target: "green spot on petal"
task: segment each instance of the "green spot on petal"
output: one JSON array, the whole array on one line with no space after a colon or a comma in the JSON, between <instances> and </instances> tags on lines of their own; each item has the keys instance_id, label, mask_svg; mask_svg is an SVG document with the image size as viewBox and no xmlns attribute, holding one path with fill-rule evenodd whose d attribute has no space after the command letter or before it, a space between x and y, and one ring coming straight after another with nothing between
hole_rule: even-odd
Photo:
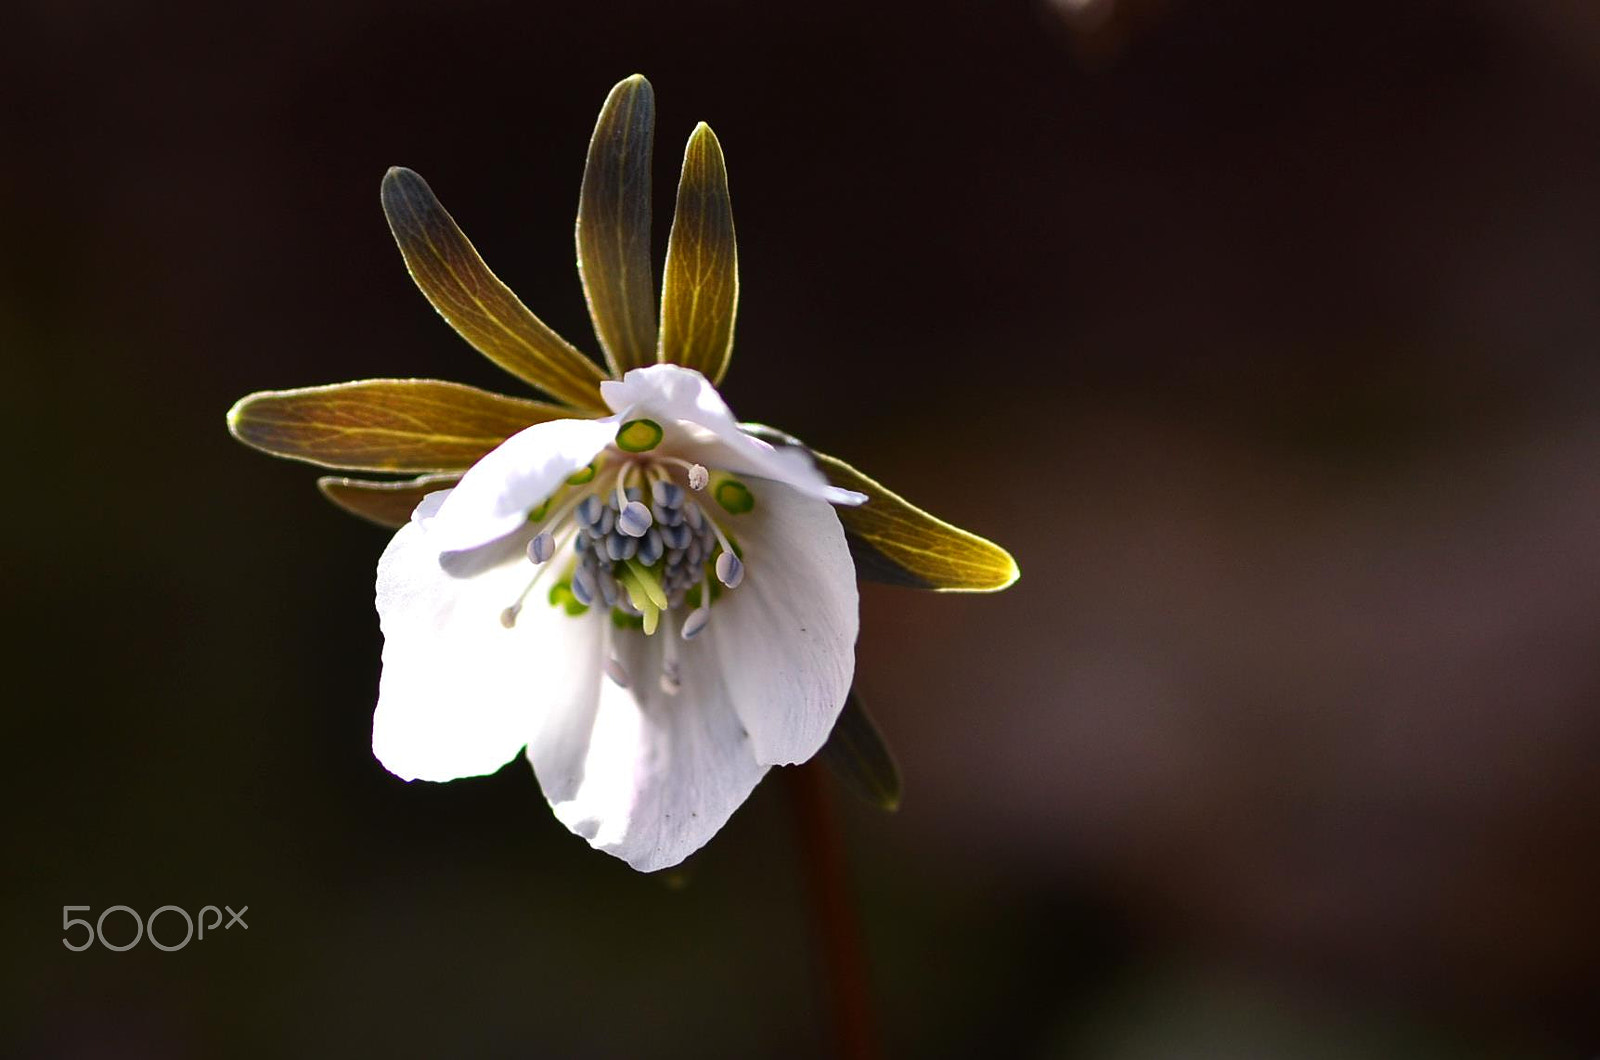
<instances>
[{"instance_id":1,"label":"green spot on petal","mask_svg":"<svg viewBox=\"0 0 1600 1060\"><path fill-rule=\"evenodd\" d=\"M542 503L528 513L528 521L533 522L537 522L541 521L548 515L554 498L554 493L551 496L546 498Z\"/></svg>"},{"instance_id":2,"label":"green spot on petal","mask_svg":"<svg viewBox=\"0 0 1600 1060\"><path fill-rule=\"evenodd\" d=\"M581 485L593 480L596 474L596 467L593 461L585 467L567 478L566 483L570 485Z\"/></svg>"},{"instance_id":3,"label":"green spot on petal","mask_svg":"<svg viewBox=\"0 0 1600 1060\"><path fill-rule=\"evenodd\" d=\"M617 446L627 452L640 453L654 449L663 439L663 430L659 424L649 419L638 419L624 423L618 431L616 438Z\"/></svg>"},{"instance_id":4,"label":"green spot on petal","mask_svg":"<svg viewBox=\"0 0 1600 1060\"><path fill-rule=\"evenodd\" d=\"M751 511L755 504L755 500L749 489L741 482L736 479L729 478L723 480L716 485L714 495L717 502L724 510L734 515L745 514Z\"/></svg>"}]
</instances>

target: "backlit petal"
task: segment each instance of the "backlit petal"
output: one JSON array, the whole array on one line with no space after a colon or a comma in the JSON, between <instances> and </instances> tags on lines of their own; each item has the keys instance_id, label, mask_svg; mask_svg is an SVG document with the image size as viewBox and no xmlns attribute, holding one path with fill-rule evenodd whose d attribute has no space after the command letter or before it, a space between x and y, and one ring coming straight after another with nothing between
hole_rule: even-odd
<instances>
[{"instance_id":1,"label":"backlit petal","mask_svg":"<svg viewBox=\"0 0 1600 1060\"><path fill-rule=\"evenodd\" d=\"M802 448L779 448L745 433L711 383L697 371L672 364L659 364L629 371L622 379L601 383L602 396L612 410L629 418L648 417L664 424L675 423L686 427L692 444L704 450L698 459L709 467L776 480L808 495L841 504L859 504L865 496L831 486Z\"/></svg>"},{"instance_id":2,"label":"backlit petal","mask_svg":"<svg viewBox=\"0 0 1600 1060\"><path fill-rule=\"evenodd\" d=\"M518 598L535 570L524 558L525 532L472 553L441 558L422 525L411 523L397 533L379 561L376 602L385 643L373 737L373 753L387 769L401 778L440 781L495 772L538 732L546 718L591 710L594 695L593 666L577 665L595 653L597 622L573 619L547 604L537 588L511 629L501 623L501 613Z\"/></svg>"},{"instance_id":3,"label":"backlit petal","mask_svg":"<svg viewBox=\"0 0 1600 1060\"><path fill-rule=\"evenodd\" d=\"M632 680L626 690L607 678L600 681L599 703L576 790L566 799L546 788L557 818L595 847L617 856L643 872L674 866L709 840L744 801L768 768L756 762L749 737L734 708L717 654L698 641L679 644L682 685L676 693L664 692L658 679L665 638L677 635L670 627L650 638L631 630L618 636L614 648ZM547 782L545 768L536 761L542 785Z\"/></svg>"},{"instance_id":4,"label":"backlit petal","mask_svg":"<svg viewBox=\"0 0 1600 1060\"><path fill-rule=\"evenodd\" d=\"M757 762L769 765L799 763L812 757L824 743L845 701L853 679L859 605L855 573L840 519L830 504L768 481L750 482L757 503L750 513L723 519L723 528L737 539L748 575L738 589L723 592L712 609L708 633L718 652L731 698L751 737Z\"/></svg>"},{"instance_id":5,"label":"backlit petal","mask_svg":"<svg viewBox=\"0 0 1600 1060\"><path fill-rule=\"evenodd\" d=\"M566 478L590 462L614 437L617 425L614 417L600 420L565 419L538 424L511 437L469 469L436 514L425 522L437 552L471 549L500 538L526 524L528 513L544 501Z\"/></svg>"}]
</instances>

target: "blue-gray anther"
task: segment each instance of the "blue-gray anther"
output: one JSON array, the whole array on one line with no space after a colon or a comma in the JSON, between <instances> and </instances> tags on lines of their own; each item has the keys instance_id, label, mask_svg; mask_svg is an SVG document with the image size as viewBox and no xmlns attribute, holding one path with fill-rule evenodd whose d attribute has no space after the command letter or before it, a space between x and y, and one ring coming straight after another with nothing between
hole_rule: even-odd
<instances>
[{"instance_id":1,"label":"blue-gray anther","mask_svg":"<svg viewBox=\"0 0 1600 1060\"><path fill-rule=\"evenodd\" d=\"M619 514L616 521L616 529L622 533L634 538L642 537L651 527L653 519L649 508L639 501L629 501Z\"/></svg>"},{"instance_id":2,"label":"blue-gray anther","mask_svg":"<svg viewBox=\"0 0 1600 1060\"><path fill-rule=\"evenodd\" d=\"M675 525L664 525L659 528L663 541L669 549L680 550L687 548L691 539L691 531L686 525L679 524Z\"/></svg>"},{"instance_id":3,"label":"blue-gray anther","mask_svg":"<svg viewBox=\"0 0 1600 1060\"><path fill-rule=\"evenodd\" d=\"M640 539L637 554L637 559L646 566L654 565L661 557L664 551L662 536L658 529L653 527Z\"/></svg>"},{"instance_id":4,"label":"blue-gray anther","mask_svg":"<svg viewBox=\"0 0 1600 1060\"><path fill-rule=\"evenodd\" d=\"M692 530L699 531L705 524L704 514L698 505L691 502L683 507L685 520Z\"/></svg>"},{"instance_id":5,"label":"blue-gray anther","mask_svg":"<svg viewBox=\"0 0 1600 1060\"><path fill-rule=\"evenodd\" d=\"M730 552L722 552L718 557L715 564L715 569L718 579L730 589L735 588L739 585L743 577L743 565L737 556Z\"/></svg>"},{"instance_id":6,"label":"blue-gray anther","mask_svg":"<svg viewBox=\"0 0 1600 1060\"><path fill-rule=\"evenodd\" d=\"M680 506L685 496L683 489L674 483L666 480L660 480L652 483L652 495L657 504L672 508Z\"/></svg>"},{"instance_id":7,"label":"blue-gray anther","mask_svg":"<svg viewBox=\"0 0 1600 1060\"><path fill-rule=\"evenodd\" d=\"M528 544L527 551L529 558L534 564L541 564L548 560L553 553L555 548L553 535L548 531L542 531L533 538Z\"/></svg>"},{"instance_id":8,"label":"blue-gray anther","mask_svg":"<svg viewBox=\"0 0 1600 1060\"><path fill-rule=\"evenodd\" d=\"M598 496L591 494L578 503L576 513L581 523L592 526L601 518L601 511L605 507Z\"/></svg>"},{"instance_id":9,"label":"blue-gray anther","mask_svg":"<svg viewBox=\"0 0 1600 1060\"><path fill-rule=\"evenodd\" d=\"M699 566L706 559L705 549L700 540L693 540L687 547L687 561L692 565Z\"/></svg>"},{"instance_id":10,"label":"blue-gray anther","mask_svg":"<svg viewBox=\"0 0 1600 1060\"><path fill-rule=\"evenodd\" d=\"M680 508L663 506L658 504L654 511L656 522L662 525L677 526L684 524L684 514Z\"/></svg>"},{"instance_id":11,"label":"blue-gray anther","mask_svg":"<svg viewBox=\"0 0 1600 1060\"><path fill-rule=\"evenodd\" d=\"M594 526L596 536L602 536L610 533L614 527L616 518L616 512L608 506L602 504L599 517Z\"/></svg>"},{"instance_id":12,"label":"blue-gray anther","mask_svg":"<svg viewBox=\"0 0 1600 1060\"><path fill-rule=\"evenodd\" d=\"M704 629L710 617L710 613L708 609L702 606L689 614L684 622L681 635L686 640L692 639Z\"/></svg>"},{"instance_id":13,"label":"blue-gray anther","mask_svg":"<svg viewBox=\"0 0 1600 1060\"><path fill-rule=\"evenodd\" d=\"M585 532L579 532L576 536L574 542L574 550L580 554L585 552L590 547L590 536Z\"/></svg>"},{"instance_id":14,"label":"blue-gray anther","mask_svg":"<svg viewBox=\"0 0 1600 1060\"><path fill-rule=\"evenodd\" d=\"M638 546L638 539L614 531L606 537L606 550L608 557L614 561L623 561L631 558L636 554Z\"/></svg>"},{"instance_id":15,"label":"blue-gray anther","mask_svg":"<svg viewBox=\"0 0 1600 1060\"><path fill-rule=\"evenodd\" d=\"M580 565L574 572L571 584L572 595L582 604L589 607L594 601L596 592L593 571L588 566Z\"/></svg>"}]
</instances>

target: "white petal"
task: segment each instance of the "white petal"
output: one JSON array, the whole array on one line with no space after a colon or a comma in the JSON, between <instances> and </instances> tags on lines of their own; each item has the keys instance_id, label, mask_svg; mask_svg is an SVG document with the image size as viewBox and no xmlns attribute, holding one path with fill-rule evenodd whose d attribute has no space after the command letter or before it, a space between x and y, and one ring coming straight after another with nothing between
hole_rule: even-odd
<instances>
[{"instance_id":1,"label":"white petal","mask_svg":"<svg viewBox=\"0 0 1600 1060\"><path fill-rule=\"evenodd\" d=\"M528 512L544 501L566 478L590 462L614 438L618 420L610 417L596 420L566 419L536 424L507 439L466 472L434 515L422 521L434 539L436 552L473 549L508 534L525 523Z\"/></svg>"},{"instance_id":2,"label":"white petal","mask_svg":"<svg viewBox=\"0 0 1600 1060\"><path fill-rule=\"evenodd\" d=\"M719 653L729 693L751 737L757 762L769 765L799 763L812 757L827 739L852 683L860 610L856 578L842 526L831 505L771 482L757 480L749 484L757 503L750 513L720 520L725 530L738 538L746 575L739 588L723 592L712 608L708 632Z\"/></svg>"},{"instance_id":3,"label":"white petal","mask_svg":"<svg viewBox=\"0 0 1600 1060\"><path fill-rule=\"evenodd\" d=\"M418 504L411 516L412 521L425 522L435 516L453 490L448 488L426 494Z\"/></svg>"},{"instance_id":4,"label":"white petal","mask_svg":"<svg viewBox=\"0 0 1600 1060\"><path fill-rule=\"evenodd\" d=\"M574 619L547 603L543 581L529 596L513 628L503 626L500 615L526 587L536 568L525 560L526 531L476 551L441 557L431 534L414 522L398 531L378 563L377 607L384 636L383 665L373 731L373 753L388 770L405 779L445 780L494 772L538 733L545 718L592 710L599 624L588 617Z\"/></svg>"},{"instance_id":5,"label":"white petal","mask_svg":"<svg viewBox=\"0 0 1600 1060\"><path fill-rule=\"evenodd\" d=\"M559 819L596 848L615 855L641 871L652 871L677 864L715 835L767 770L754 759L749 737L731 703L716 654L700 643L679 644L681 687L674 695L662 691L659 680L661 655L666 637L677 635L667 624L652 638L631 630L616 637L615 648L631 679L627 690L608 679L601 680L599 703L582 768L582 781L568 799L546 792ZM546 774L537 761L542 787Z\"/></svg>"},{"instance_id":6,"label":"white petal","mask_svg":"<svg viewBox=\"0 0 1600 1060\"><path fill-rule=\"evenodd\" d=\"M569 621L582 626L582 640L567 640L571 648L570 657L549 660L547 664L567 692L562 709L551 710L542 720L527 746L526 755L534 769L543 793L552 803L572 798L582 784L603 681L601 650L603 642L602 623L610 623L609 613L598 607L585 615Z\"/></svg>"},{"instance_id":7,"label":"white petal","mask_svg":"<svg viewBox=\"0 0 1600 1060\"><path fill-rule=\"evenodd\" d=\"M602 397L614 412L627 418L651 418L665 426L674 423L689 429L691 446L703 451L694 458L709 467L772 479L786 484L804 494L844 504L861 504L866 496L831 486L802 449L778 448L744 433L713 385L697 371L672 364L656 364L628 371L622 379L601 382Z\"/></svg>"}]
</instances>

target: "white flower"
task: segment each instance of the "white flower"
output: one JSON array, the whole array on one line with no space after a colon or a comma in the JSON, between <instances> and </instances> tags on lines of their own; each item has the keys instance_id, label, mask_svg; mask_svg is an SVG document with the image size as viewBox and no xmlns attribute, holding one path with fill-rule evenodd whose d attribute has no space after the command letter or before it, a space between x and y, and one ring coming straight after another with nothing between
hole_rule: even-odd
<instances>
[{"instance_id":1,"label":"white flower","mask_svg":"<svg viewBox=\"0 0 1600 1060\"><path fill-rule=\"evenodd\" d=\"M430 494L380 559L376 599L386 646L372 744L379 761L401 778L440 781L493 772L524 749L559 820L596 846L645 871L676 865L716 833L771 766L806 761L823 746L851 686L858 621L856 575L834 503L859 504L865 496L831 486L802 450L773 447L744 433L710 383L694 370L663 364L633 370L600 386L611 417L545 421L512 436L468 470L454 489Z\"/></svg>"},{"instance_id":2,"label":"white flower","mask_svg":"<svg viewBox=\"0 0 1600 1060\"><path fill-rule=\"evenodd\" d=\"M398 531L379 563L377 604L386 641L373 751L392 772L406 779L444 780L493 772L524 748L559 819L596 845L645 870L674 865L714 835L771 765L804 761L819 750L844 709L833 758L882 806L899 800L893 765L858 705L847 704L858 619L855 577L933 591L992 592L1015 582L1018 567L1006 551L923 510L838 458L807 449L779 431L736 422L713 388L730 366L740 283L726 168L717 138L703 122L688 138L657 303L650 235L654 90L637 74L614 86L601 111L585 165L576 232L579 269L605 368L544 325L492 272L418 173L395 166L380 185L383 209L410 274L435 308L479 353L553 399L541 402L433 379L371 379L249 394L228 412L229 429L249 446L330 469L416 475L404 481L323 476L317 484L341 508Z\"/></svg>"}]
</instances>

